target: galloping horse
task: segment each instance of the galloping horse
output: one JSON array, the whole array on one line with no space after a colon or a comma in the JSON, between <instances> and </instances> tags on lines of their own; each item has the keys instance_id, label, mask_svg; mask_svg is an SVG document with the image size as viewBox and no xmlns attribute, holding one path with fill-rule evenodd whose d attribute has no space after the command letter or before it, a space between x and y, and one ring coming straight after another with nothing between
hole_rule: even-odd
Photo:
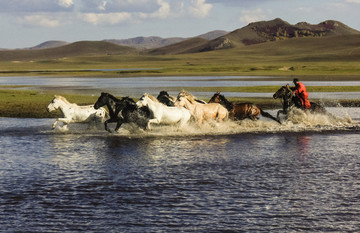
<instances>
[{"instance_id":1,"label":"galloping horse","mask_svg":"<svg viewBox=\"0 0 360 233\"><path fill-rule=\"evenodd\" d=\"M242 120L248 118L252 120L256 120L260 114L265 117L269 118L276 121L280 123L280 121L268 113L263 111L261 108L256 105L252 103L236 103L228 101L224 96L218 92L213 95L214 96L210 99L209 103L219 103L223 106L226 107L229 112L229 118L233 120Z\"/></svg>"},{"instance_id":2,"label":"galloping horse","mask_svg":"<svg viewBox=\"0 0 360 233\"><path fill-rule=\"evenodd\" d=\"M176 98L172 96L169 95L167 91L161 91L157 97L157 100L162 103L166 105L167 106L173 107L176 100Z\"/></svg>"},{"instance_id":3,"label":"galloping horse","mask_svg":"<svg viewBox=\"0 0 360 233\"><path fill-rule=\"evenodd\" d=\"M94 104L94 108L97 109L101 107L106 105L109 110L110 117L111 118L104 122L105 130L111 132L107 125L109 123L116 122L117 124L114 131L117 131L123 123L134 123L140 127L146 129L149 119L149 114L146 110L138 108L134 100L128 97L125 97L120 100L108 93L101 93L101 95L98 99L96 103Z\"/></svg>"},{"instance_id":4,"label":"galloping horse","mask_svg":"<svg viewBox=\"0 0 360 233\"><path fill-rule=\"evenodd\" d=\"M107 118L108 114L104 108L96 109L91 105L83 106L79 106L75 103L71 103L61 96L56 95L47 107L47 111L50 112L59 109L64 117L60 118L57 118L55 122L52 125L52 129L55 129L57 122L60 121L64 123L63 129L67 129L68 123L88 123L93 124L97 122L104 122L105 118Z\"/></svg>"},{"instance_id":5,"label":"galloping horse","mask_svg":"<svg viewBox=\"0 0 360 233\"><path fill-rule=\"evenodd\" d=\"M278 120L279 119L279 115L280 113L285 114L287 114L289 110L292 106L296 106L298 108L302 108L301 104L296 99L291 90L288 86L282 86L279 90L274 93L273 98L275 99L282 98L283 109L278 111L277 116ZM313 102L310 102L311 106L309 110L315 113L328 114L328 113L325 109L325 108L318 104Z\"/></svg>"},{"instance_id":6,"label":"galloping horse","mask_svg":"<svg viewBox=\"0 0 360 233\"><path fill-rule=\"evenodd\" d=\"M214 103L202 104L196 101L195 97L189 93L185 91L183 91L179 93L176 103L175 104L175 105L184 107L192 112L200 124L205 120L216 120L221 121L228 118L229 113L227 109L221 105L217 103Z\"/></svg>"},{"instance_id":7,"label":"galloping horse","mask_svg":"<svg viewBox=\"0 0 360 233\"><path fill-rule=\"evenodd\" d=\"M188 123L192 116L191 112L184 108L180 107L172 107L166 106L158 101L156 98L148 94L144 94L139 100L136 104L139 107L147 106L149 109L153 118L149 120L148 124L148 128L150 128L150 123L160 124L160 123L172 125L170 124L179 124L179 127L181 127Z\"/></svg>"}]
</instances>

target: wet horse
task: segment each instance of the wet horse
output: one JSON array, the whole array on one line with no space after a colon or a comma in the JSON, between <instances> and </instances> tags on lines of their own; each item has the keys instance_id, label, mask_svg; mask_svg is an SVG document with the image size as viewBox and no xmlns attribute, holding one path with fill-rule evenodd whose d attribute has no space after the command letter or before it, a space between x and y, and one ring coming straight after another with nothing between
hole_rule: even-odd
<instances>
[{"instance_id":1,"label":"wet horse","mask_svg":"<svg viewBox=\"0 0 360 233\"><path fill-rule=\"evenodd\" d=\"M111 132L107 125L109 123L116 122L117 124L114 131L117 131L123 123L134 123L143 129L146 129L149 119L149 112L144 109L139 109L136 104L134 100L128 97L125 97L120 100L108 93L101 93L101 95L98 99L96 103L94 104L94 108L97 109L101 107L106 105L109 110L110 117L111 118L104 122L105 130Z\"/></svg>"},{"instance_id":2,"label":"wet horse","mask_svg":"<svg viewBox=\"0 0 360 233\"><path fill-rule=\"evenodd\" d=\"M104 122L108 115L104 108L95 109L92 105L80 106L74 103L71 103L65 98L61 96L55 95L53 99L47 107L47 111L50 112L59 109L64 117L61 118L57 118L55 122L52 125L52 129L55 129L57 122L63 122L64 126L61 128L67 130L68 124L73 123L85 123L94 124L98 122Z\"/></svg>"},{"instance_id":3,"label":"wet horse","mask_svg":"<svg viewBox=\"0 0 360 233\"><path fill-rule=\"evenodd\" d=\"M294 106L298 108L303 109L303 108L300 101L298 100L296 96L294 96L292 90L287 86L282 86L280 89L273 94L273 98L276 99L282 99L282 110L279 110L277 114L277 119L279 119L279 115L282 114L286 114L289 112L290 108ZM311 111L309 112L324 114L328 114L324 107L316 103L312 102L310 102L311 106L309 110Z\"/></svg>"},{"instance_id":4,"label":"wet horse","mask_svg":"<svg viewBox=\"0 0 360 233\"><path fill-rule=\"evenodd\" d=\"M158 101L155 97L148 94L144 94L139 100L136 104L139 108L144 106L148 107L151 113L152 117L153 118L149 120L148 127L149 129L151 123L160 124L160 123L169 125L178 124L180 128L181 127L187 124L190 120L192 116L191 112L184 108L180 107L170 107L163 104Z\"/></svg>"},{"instance_id":5,"label":"wet horse","mask_svg":"<svg viewBox=\"0 0 360 233\"><path fill-rule=\"evenodd\" d=\"M204 120L216 120L220 122L228 118L229 113L227 109L221 105L217 103L213 103L203 104L197 102L195 97L189 93L185 91L183 91L179 93L176 103L175 104L175 105L184 107L192 112L200 124L204 122Z\"/></svg>"},{"instance_id":6,"label":"wet horse","mask_svg":"<svg viewBox=\"0 0 360 233\"><path fill-rule=\"evenodd\" d=\"M233 120L242 120L248 118L252 120L256 120L260 114L265 117L269 118L276 121L280 123L280 121L268 113L263 111L261 108L256 105L252 103L236 103L228 101L224 96L218 92L213 95L214 96L210 99L209 103L219 103L223 106L226 107L229 112L229 118Z\"/></svg>"}]
</instances>

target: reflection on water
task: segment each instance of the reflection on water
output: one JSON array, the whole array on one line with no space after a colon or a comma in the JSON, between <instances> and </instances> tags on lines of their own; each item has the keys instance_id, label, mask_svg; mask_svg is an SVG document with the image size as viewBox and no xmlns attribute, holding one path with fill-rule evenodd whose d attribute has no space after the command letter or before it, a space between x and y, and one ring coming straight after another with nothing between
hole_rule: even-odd
<instances>
[{"instance_id":1,"label":"reflection on water","mask_svg":"<svg viewBox=\"0 0 360 233\"><path fill-rule=\"evenodd\" d=\"M222 130L204 132L166 133L169 129L159 127L153 132L134 135L130 134L110 134L104 131L77 130L75 126L67 133L50 131L52 119L22 119L0 118L0 190L0 204L1 208L0 231L15 232L50 232L54 231L87 232L171 232L175 231L192 232L221 232L226 231L245 232L290 232L295 231L316 232L356 232L360 226L360 201L358 192L360 187L359 138L359 127L316 130L317 126L303 126L301 130L289 130L296 124L285 126L288 130L261 131L257 129L273 123L259 121L257 126L246 122L238 127L243 130L247 127L257 127L256 130L225 134ZM307 132L306 127L312 128Z\"/></svg>"}]
</instances>

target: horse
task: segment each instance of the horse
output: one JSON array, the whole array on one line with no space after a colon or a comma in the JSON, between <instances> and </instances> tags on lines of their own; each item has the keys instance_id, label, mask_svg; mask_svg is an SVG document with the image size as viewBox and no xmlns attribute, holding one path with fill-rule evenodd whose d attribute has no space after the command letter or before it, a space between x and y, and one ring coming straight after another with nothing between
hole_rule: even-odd
<instances>
[{"instance_id":1,"label":"horse","mask_svg":"<svg viewBox=\"0 0 360 233\"><path fill-rule=\"evenodd\" d=\"M173 107L176 100L176 98L172 96L169 95L167 91L161 91L157 97L157 100L162 103L166 105L166 106Z\"/></svg>"},{"instance_id":2,"label":"horse","mask_svg":"<svg viewBox=\"0 0 360 233\"><path fill-rule=\"evenodd\" d=\"M283 109L278 111L277 115L277 119L279 119L279 116L281 113L286 115L289 111L290 108L294 106L298 108L303 109L301 103L295 95L294 97L292 90L287 86L282 86L280 89L273 94L273 98L275 99L282 98L282 104ZM316 103L312 102L310 102L311 106L309 110L313 113L328 114L324 107Z\"/></svg>"},{"instance_id":3,"label":"horse","mask_svg":"<svg viewBox=\"0 0 360 233\"><path fill-rule=\"evenodd\" d=\"M158 101L168 106L174 106L174 104L176 101L177 100L176 97L169 95L167 91L161 91L157 97ZM202 104L206 104L206 102L202 100L198 99L195 99L196 102L197 100L197 102Z\"/></svg>"},{"instance_id":4,"label":"horse","mask_svg":"<svg viewBox=\"0 0 360 233\"><path fill-rule=\"evenodd\" d=\"M134 100L128 97L123 97L121 100L108 93L101 93L101 95L98 99L96 103L94 104L94 108L97 109L101 107L106 105L109 110L110 117L111 118L104 122L105 130L111 132L107 125L109 123L116 122L117 124L114 131L117 131L123 123L134 123L144 130L146 129L149 119L149 112L144 109L139 109L136 104Z\"/></svg>"},{"instance_id":5,"label":"horse","mask_svg":"<svg viewBox=\"0 0 360 233\"><path fill-rule=\"evenodd\" d=\"M61 96L55 95L53 99L47 107L47 111L50 112L59 109L63 115L62 118L57 118L55 122L52 125L52 129L55 129L57 122L61 121L64 125L61 129L67 129L69 123L86 123L93 124L97 122L104 122L109 116L104 108L95 109L92 105L80 106L74 103L71 103L65 98Z\"/></svg>"},{"instance_id":6,"label":"horse","mask_svg":"<svg viewBox=\"0 0 360 233\"><path fill-rule=\"evenodd\" d=\"M264 111L258 106L252 103L236 103L228 101L224 96L218 92L216 92L209 101L209 103L219 103L226 108L229 112L229 118L233 120L243 120L247 118L248 118L252 120L257 120L260 114L265 117L269 118L276 121L279 123L281 122L270 114Z\"/></svg>"},{"instance_id":7,"label":"horse","mask_svg":"<svg viewBox=\"0 0 360 233\"><path fill-rule=\"evenodd\" d=\"M152 123L157 124L161 124L160 123L169 125L178 124L180 128L181 127L182 127L188 123L192 117L192 116L191 112L184 108L180 107L172 107L166 106L158 101L154 96L148 94L144 94L139 100L140 101L136 102L137 106L140 107L147 106L149 109L152 115L152 119L149 120L148 125L149 130L150 128L150 124Z\"/></svg>"},{"instance_id":8,"label":"horse","mask_svg":"<svg viewBox=\"0 0 360 233\"><path fill-rule=\"evenodd\" d=\"M220 122L228 118L229 113L227 109L221 105L217 103L212 103L202 104L198 102L197 102L195 97L189 93L185 91L183 91L179 93L175 106L180 106L184 107L192 112L197 120L201 124L206 120L216 120Z\"/></svg>"}]
</instances>

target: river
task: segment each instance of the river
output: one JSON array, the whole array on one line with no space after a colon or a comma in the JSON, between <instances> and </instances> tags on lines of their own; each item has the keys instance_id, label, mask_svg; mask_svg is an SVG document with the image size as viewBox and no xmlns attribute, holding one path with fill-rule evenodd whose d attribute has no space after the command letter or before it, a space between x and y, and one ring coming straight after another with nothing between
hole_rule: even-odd
<instances>
[{"instance_id":1,"label":"river","mask_svg":"<svg viewBox=\"0 0 360 233\"><path fill-rule=\"evenodd\" d=\"M52 119L32 119L0 118L0 191L0 231L9 232L299 232L357 232L360 228L360 174L359 141L360 125L358 117L359 109L329 109L336 117L332 118L314 115L294 115L281 125L264 119L255 122L248 120L238 123L229 122L201 127L190 126L184 130L165 126L154 127L150 132L138 131L127 125L116 133L109 133L101 129L89 129L85 126L73 124L65 133L61 129L51 130Z\"/></svg>"}]
</instances>

